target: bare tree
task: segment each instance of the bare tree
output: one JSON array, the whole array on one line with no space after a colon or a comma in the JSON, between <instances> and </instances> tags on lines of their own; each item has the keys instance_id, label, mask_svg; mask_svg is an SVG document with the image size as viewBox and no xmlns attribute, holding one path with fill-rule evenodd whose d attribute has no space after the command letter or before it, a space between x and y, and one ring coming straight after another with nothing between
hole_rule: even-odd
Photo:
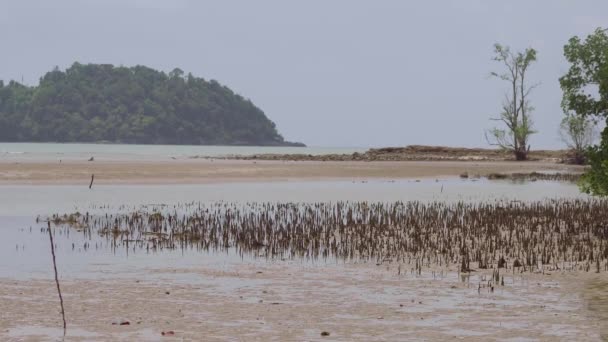
<instances>
[{"instance_id":1,"label":"bare tree","mask_svg":"<svg viewBox=\"0 0 608 342\"><path fill-rule=\"evenodd\" d=\"M536 61L536 49L529 48L522 52L515 53L511 52L509 47L506 47L499 44L495 44L495 55L494 60L503 64L507 70L506 72L501 74L494 72L491 75L509 83L510 89L505 95L505 99L502 106L502 110L500 117L491 119L505 123L506 129L494 128L486 132L486 139L488 143L495 146L499 146L514 153L516 160L527 160L530 148L529 143L529 136L535 133L530 115L534 108L530 105L528 97L537 84L530 86L527 85L526 74L531 64Z\"/></svg>"},{"instance_id":2,"label":"bare tree","mask_svg":"<svg viewBox=\"0 0 608 342\"><path fill-rule=\"evenodd\" d=\"M566 116L562 119L559 132L561 140L572 150L571 161L577 164L584 164L586 160L585 155L585 150L593 144L598 135L597 127L595 122L589 118L578 115L570 114L566 114Z\"/></svg>"}]
</instances>

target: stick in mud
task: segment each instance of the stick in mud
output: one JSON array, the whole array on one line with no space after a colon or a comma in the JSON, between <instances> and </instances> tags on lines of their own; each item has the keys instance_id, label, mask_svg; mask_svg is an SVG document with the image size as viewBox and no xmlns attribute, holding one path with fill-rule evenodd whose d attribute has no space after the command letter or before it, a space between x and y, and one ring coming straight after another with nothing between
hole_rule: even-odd
<instances>
[{"instance_id":1,"label":"stick in mud","mask_svg":"<svg viewBox=\"0 0 608 342\"><path fill-rule=\"evenodd\" d=\"M56 265L56 260L54 248L54 244L50 221L48 221L48 228L51 247L51 249L54 271L56 284L60 301L62 318L63 320L63 325L64 337L66 333L67 324L66 326L66 324L64 306L62 296L58 279L58 273Z\"/></svg>"},{"instance_id":2,"label":"stick in mud","mask_svg":"<svg viewBox=\"0 0 608 342\"><path fill-rule=\"evenodd\" d=\"M90 182L89 189L91 189L94 181L94 174L92 174L91 180Z\"/></svg>"}]
</instances>

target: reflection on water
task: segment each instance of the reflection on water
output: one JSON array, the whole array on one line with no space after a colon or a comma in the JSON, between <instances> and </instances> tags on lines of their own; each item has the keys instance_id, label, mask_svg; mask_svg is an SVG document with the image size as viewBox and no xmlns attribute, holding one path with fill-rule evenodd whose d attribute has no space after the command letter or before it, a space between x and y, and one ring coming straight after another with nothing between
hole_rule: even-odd
<instances>
[{"instance_id":1,"label":"reflection on water","mask_svg":"<svg viewBox=\"0 0 608 342\"><path fill-rule=\"evenodd\" d=\"M89 236L72 229L53 229L56 255L61 278L97 279L101 277L122 278L130 278L135 277L141 280L154 279L156 275L150 274L150 268L170 272L175 268L185 269L203 267L207 269L228 270L235 266L264 265L287 262L292 265L341 264L334 260L330 261L309 259L279 260L271 260L263 257L257 258L248 257L244 258L234 249L219 251L210 250L203 253L199 250L191 247L159 250L148 250L139 248L135 245L126 249L123 242L117 249L109 239L101 238L96 234ZM0 242L0 278L23 279L51 279L53 274L50 245L45 222L36 223L35 219L26 217L1 217L0 222L0 231L2 235ZM171 281L189 283L205 283L206 279L194 278L188 273L171 274ZM232 284L222 284L223 288L229 289Z\"/></svg>"},{"instance_id":2,"label":"reflection on water","mask_svg":"<svg viewBox=\"0 0 608 342\"><path fill-rule=\"evenodd\" d=\"M580 192L575 184L543 181L522 183L515 184L509 181L465 180L456 179L428 180L409 180L390 181L376 180L361 182L344 181L306 182L237 183L225 184L177 185L99 185L88 190L88 186L49 186L36 185L0 186L0 216L32 216L79 211L86 212L105 205L104 210L115 209L122 205L133 206L148 204L159 204L174 205L179 203L198 202L208 203L221 201L236 202L292 202L367 201L373 202L418 201L469 201L506 200L535 201L550 198L588 198Z\"/></svg>"},{"instance_id":3,"label":"reflection on water","mask_svg":"<svg viewBox=\"0 0 608 342\"><path fill-rule=\"evenodd\" d=\"M126 276L139 275L142 280L146 278L145 269L149 267L171 267L177 265L184 267L205 265L220 268L242 261L235 253L202 253L190 250L166 250L156 253L138 249L112 248L111 243L96 236L88 237L73 230L54 229L55 251L61 277L97 278L102 277L106 274L118 272ZM52 261L50 257L50 245L45 222L36 223L34 218L27 217L1 217L0 222L0 231L2 235L0 242L0 278L26 279L31 278L47 278L52 277ZM86 242L89 248L84 248Z\"/></svg>"}]
</instances>

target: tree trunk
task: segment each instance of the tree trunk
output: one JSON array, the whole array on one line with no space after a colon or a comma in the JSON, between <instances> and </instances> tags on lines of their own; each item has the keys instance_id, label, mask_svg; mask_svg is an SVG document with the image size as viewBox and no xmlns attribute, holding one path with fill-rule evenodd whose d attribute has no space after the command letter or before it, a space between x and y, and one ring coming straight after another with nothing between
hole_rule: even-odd
<instances>
[{"instance_id":1,"label":"tree trunk","mask_svg":"<svg viewBox=\"0 0 608 342\"><path fill-rule=\"evenodd\" d=\"M515 158L518 161L524 161L528 159L528 154L526 150L518 149L516 150L514 150Z\"/></svg>"}]
</instances>

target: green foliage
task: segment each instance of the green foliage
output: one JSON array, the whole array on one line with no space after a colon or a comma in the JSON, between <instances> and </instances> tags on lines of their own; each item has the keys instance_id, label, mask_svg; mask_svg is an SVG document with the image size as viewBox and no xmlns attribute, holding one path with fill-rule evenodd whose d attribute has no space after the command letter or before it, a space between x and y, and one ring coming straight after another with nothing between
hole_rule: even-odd
<instances>
[{"instance_id":1,"label":"green foliage","mask_svg":"<svg viewBox=\"0 0 608 342\"><path fill-rule=\"evenodd\" d=\"M38 86L28 87L12 81L5 85L0 82L0 141L61 142L104 142L158 144L261 145L302 145L286 142L277 131L274 123L267 118L264 113L251 102L213 80L209 81L187 74L177 68L167 74L143 66L127 67L75 63L65 71L55 69L42 77Z\"/></svg>"},{"instance_id":2,"label":"green foliage","mask_svg":"<svg viewBox=\"0 0 608 342\"><path fill-rule=\"evenodd\" d=\"M596 125L594 121L587 117L569 113L564 116L561 122L559 133L562 140L571 150L570 162L577 164L585 164L586 160L585 153L587 148L591 146L596 138Z\"/></svg>"},{"instance_id":3,"label":"green foliage","mask_svg":"<svg viewBox=\"0 0 608 342\"><path fill-rule=\"evenodd\" d=\"M602 140L599 146L594 146L589 148L586 155L591 168L584 174L580 182L580 185L583 192L598 196L608 196L608 129L605 129L602 134Z\"/></svg>"},{"instance_id":4,"label":"green foliage","mask_svg":"<svg viewBox=\"0 0 608 342\"><path fill-rule=\"evenodd\" d=\"M564 55L571 65L567 74L560 78L560 83L563 93L562 106L566 112L573 111L580 115L608 116L608 33L604 30L598 28L595 32L587 37L584 42L578 37L572 37L564 48Z\"/></svg>"},{"instance_id":5,"label":"green foliage","mask_svg":"<svg viewBox=\"0 0 608 342\"><path fill-rule=\"evenodd\" d=\"M605 118L608 122L608 32L599 28L583 41L578 37L572 37L564 48L564 55L571 65L566 75L560 78L560 83L563 93L562 105L565 112L571 111L582 117ZM608 196L608 127L603 130L601 144L588 149L587 156L591 168L584 176L581 183L581 187L585 192L595 195Z\"/></svg>"},{"instance_id":6,"label":"green foliage","mask_svg":"<svg viewBox=\"0 0 608 342\"><path fill-rule=\"evenodd\" d=\"M495 55L494 60L504 65L506 72L501 74L492 71L491 75L509 83L509 90L505 96L505 100L502 106L502 111L499 117L492 120L503 122L507 129L494 128L486 133L486 137L489 143L511 151L513 152L517 160L526 160L529 150L529 137L536 132L533 128L533 123L531 119L531 113L534 109L530 104L528 97L535 86L527 86L526 74L531 64L537 60L537 53L535 49L529 48L522 52L512 53L510 48L495 43ZM488 138L488 132L491 138Z\"/></svg>"}]
</instances>

